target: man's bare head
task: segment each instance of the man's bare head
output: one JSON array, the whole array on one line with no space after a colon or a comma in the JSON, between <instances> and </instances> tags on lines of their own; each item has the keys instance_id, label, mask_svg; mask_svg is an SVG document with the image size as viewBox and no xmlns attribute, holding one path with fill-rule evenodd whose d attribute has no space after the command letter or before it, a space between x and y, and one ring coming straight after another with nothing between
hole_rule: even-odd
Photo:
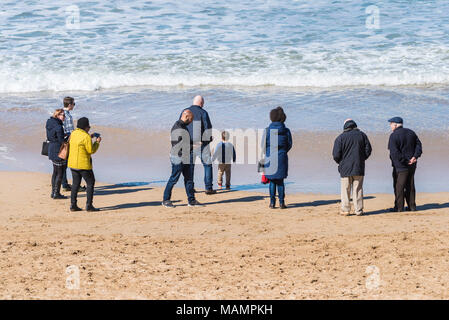
<instances>
[{"instance_id":1,"label":"man's bare head","mask_svg":"<svg viewBox=\"0 0 449 320\"><path fill-rule=\"evenodd\" d=\"M194 116L193 113L189 110L185 110L182 114L181 119L184 123L189 124L193 121Z\"/></svg>"},{"instance_id":2,"label":"man's bare head","mask_svg":"<svg viewBox=\"0 0 449 320\"><path fill-rule=\"evenodd\" d=\"M193 101L193 105L197 105L201 107L205 106L204 105L204 98L200 95L198 95L194 97Z\"/></svg>"}]
</instances>

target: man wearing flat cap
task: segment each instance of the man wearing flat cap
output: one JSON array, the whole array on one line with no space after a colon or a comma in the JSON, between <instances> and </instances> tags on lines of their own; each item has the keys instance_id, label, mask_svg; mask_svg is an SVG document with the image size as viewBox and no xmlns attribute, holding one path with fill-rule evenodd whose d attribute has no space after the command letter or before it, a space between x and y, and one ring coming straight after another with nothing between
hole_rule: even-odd
<instances>
[{"instance_id":1,"label":"man wearing flat cap","mask_svg":"<svg viewBox=\"0 0 449 320\"><path fill-rule=\"evenodd\" d=\"M408 206L407 211L416 211L416 195L414 177L417 165L417 160L422 154L422 144L415 132L407 128L403 128L403 119L399 117L395 117L387 121L389 121L392 132L389 139L388 148L390 152L390 158L392 162L393 170L393 180L395 196L395 206L390 210L393 212L400 212L404 211L404 201L406 201Z\"/></svg>"}]
</instances>

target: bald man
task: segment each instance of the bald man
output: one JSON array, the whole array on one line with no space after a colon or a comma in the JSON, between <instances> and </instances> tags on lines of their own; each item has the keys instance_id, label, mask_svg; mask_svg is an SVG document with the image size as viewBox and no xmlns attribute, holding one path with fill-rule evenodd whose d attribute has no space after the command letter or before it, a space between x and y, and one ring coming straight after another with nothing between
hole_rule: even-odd
<instances>
[{"instance_id":1,"label":"bald man","mask_svg":"<svg viewBox=\"0 0 449 320\"><path fill-rule=\"evenodd\" d=\"M186 193L188 198L188 206L193 207L203 206L195 199L195 196L193 186L193 178L191 173L192 149L193 142L186 126L193 121L194 117L193 113L189 110L184 110L180 120L176 121L171 130L171 144L172 146L170 156L172 167L172 172L164 191L162 205L167 208L175 208L171 200L172 190L178 181L182 173L183 174Z\"/></svg>"},{"instance_id":2,"label":"bald man","mask_svg":"<svg viewBox=\"0 0 449 320\"><path fill-rule=\"evenodd\" d=\"M217 192L213 188L213 179L212 160L210 147L209 145L212 140L212 125L208 114L206 110L204 110L204 98L198 94L193 100L193 105L183 110L183 111L188 110L192 112L195 120L187 126L187 129L191 135L194 144L193 161L191 166L192 178L194 177L195 160L197 156L200 156L204 169L204 180L206 192L207 195L215 194Z\"/></svg>"}]
</instances>

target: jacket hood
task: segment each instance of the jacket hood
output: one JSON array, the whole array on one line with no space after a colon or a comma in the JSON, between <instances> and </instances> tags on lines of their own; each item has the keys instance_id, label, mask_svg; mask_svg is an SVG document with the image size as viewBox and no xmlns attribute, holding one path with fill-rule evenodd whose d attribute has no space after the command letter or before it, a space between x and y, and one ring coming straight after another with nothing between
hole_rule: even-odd
<instances>
[{"instance_id":1,"label":"jacket hood","mask_svg":"<svg viewBox=\"0 0 449 320\"><path fill-rule=\"evenodd\" d=\"M357 125L355 121L351 120L347 121L344 125L344 131L347 131L357 128Z\"/></svg>"}]
</instances>

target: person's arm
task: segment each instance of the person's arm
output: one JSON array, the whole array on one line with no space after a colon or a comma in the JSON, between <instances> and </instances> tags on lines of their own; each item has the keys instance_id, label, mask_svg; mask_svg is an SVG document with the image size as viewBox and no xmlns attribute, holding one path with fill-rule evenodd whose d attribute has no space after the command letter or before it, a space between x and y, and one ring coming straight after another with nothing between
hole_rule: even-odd
<instances>
[{"instance_id":1,"label":"person's arm","mask_svg":"<svg viewBox=\"0 0 449 320\"><path fill-rule=\"evenodd\" d=\"M64 138L65 137L64 132L63 126L59 126L56 130L56 138L59 143L61 143L65 141Z\"/></svg>"},{"instance_id":2,"label":"person's arm","mask_svg":"<svg viewBox=\"0 0 449 320\"><path fill-rule=\"evenodd\" d=\"M421 157L423 151L422 148L422 144L420 140L417 135L415 135L416 139L416 143L414 155L414 158L419 159L417 158Z\"/></svg>"},{"instance_id":3,"label":"person's arm","mask_svg":"<svg viewBox=\"0 0 449 320\"><path fill-rule=\"evenodd\" d=\"M366 134L364 134L365 146L365 160L367 160L370 156L372 152L372 147L368 138Z\"/></svg>"},{"instance_id":4,"label":"person's arm","mask_svg":"<svg viewBox=\"0 0 449 320\"><path fill-rule=\"evenodd\" d=\"M216 145L216 147L212 157L212 162L214 162L218 157L218 155L220 143Z\"/></svg>"},{"instance_id":5,"label":"person's arm","mask_svg":"<svg viewBox=\"0 0 449 320\"><path fill-rule=\"evenodd\" d=\"M403 164L408 163L408 159L406 162L405 159L403 157L399 147L398 139L396 139L394 135L391 135L389 141L388 149L390 150L390 157L393 162L394 165L395 161L397 163L401 163Z\"/></svg>"},{"instance_id":6,"label":"person's arm","mask_svg":"<svg viewBox=\"0 0 449 320\"><path fill-rule=\"evenodd\" d=\"M341 162L342 158L342 148L340 139L340 135L339 137L337 137L334 143L333 152L332 152L334 160L338 165Z\"/></svg>"},{"instance_id":7,"label":"person's arm","mask_svg":"<svg viewBox=\"0 0 449 320\"><path fill-rule=\"evenodd\" d=\"M211 131L212 129L212 125L209 116L207 112L204 112L201 119L203 128L204 128L204 131ZM212 135L211 134L209 141L204 141L210 143L213 139Z\"/></svg>"},{"instance_id":8,"label":"person's arm","mask_svg":"<svg viewBox=\"0 0 449 320\"><path fill-rule=\"evenodd\" d=\"M85 138L85 144L86 152L89 154L93 154L98 150L99 146L99 139L101 138L97 138L97 139L94 144L92 144L92 140L90 136L89 136Z\"/></svg>"},{"instance_id":9,"label":"person's arm","mask_svg":"<svg viewBox=\"0 0 449 320\"><path fill-rule=\"evenodd\" d=\"M292 148L292 136L290 130L287 130L287 137L288 141L287 152Z\"/></svg>"},{"instance_id":10,"label":"person's arm","mask_svg":"<svg viewBox=\"0 0 449 320\"><path fill-rule=\"evenodd\" d=\"M269 131L268 129L264 129L263 135L261 141L262 155L265 156L267 155L267 150L269 143Z\"/></svg>"},{"instance_id":11,"label":"person's arm","mask_svg":"<svg viewBox=\"0 0 449 320\"><path fill-rule=\"evenodd\" d=\"M233 156L233 161L235 164L236 160L236 152L234 147L232 144Z\"/></svg>"}]
</instances>

